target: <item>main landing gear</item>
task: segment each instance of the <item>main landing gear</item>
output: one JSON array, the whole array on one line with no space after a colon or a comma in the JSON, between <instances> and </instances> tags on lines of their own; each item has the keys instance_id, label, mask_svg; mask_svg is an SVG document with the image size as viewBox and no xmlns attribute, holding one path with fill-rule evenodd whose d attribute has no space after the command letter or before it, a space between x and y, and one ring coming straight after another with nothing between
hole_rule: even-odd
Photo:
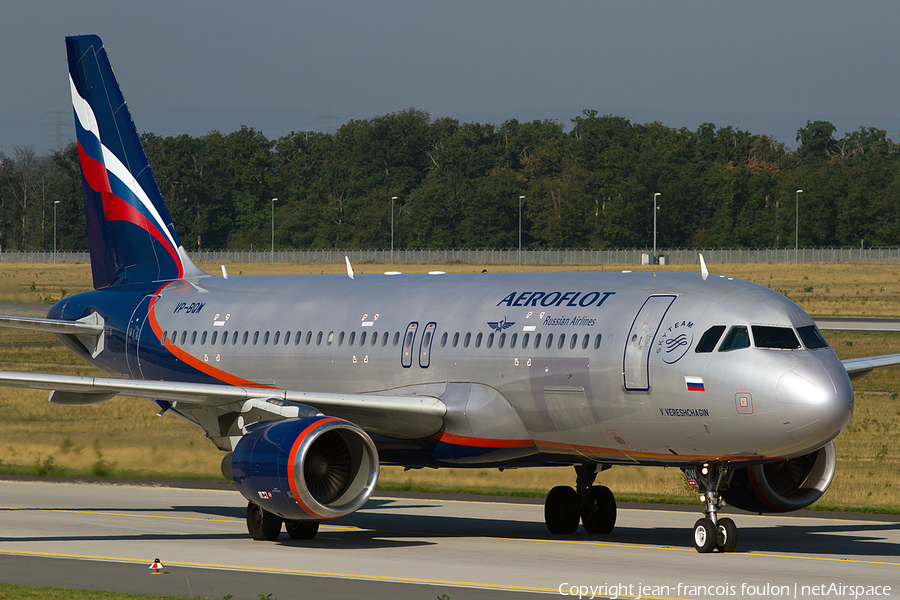
<instances>
[{"instance_id":1,"label":"main landing gear","mask_svg":"<svg viewBox=\"0 0 900 600\"><path fill-rule=\"evenodd\" d=\"M247 506L246 520L249 533L254 540L261 540L274 541L279 537L283 522L289 535L293 539L305 540L315 538L319 525L319 521L303 521L287 520L264 509L258 505L251 502Z\"/></svg>"},{"instance_id":2,"label":"main landing gear","mask_svg":"<svg viewBox=\"0 0 900 600\"><path fill-rule=\"evenodd\" d=\"M724 505L719 493L720 486L730 483L733 472L730 466L704 464L698 468L697 482L702 493L700 497L705 504L704 516L695 523L693 531L693 538L695 549L701 553L708 553L717 550L721 552L732 552L736 549L738 540L737 527L731 518L718 518L718 510Z\"/></svg>"},{"instance_id":3,"label":"main landing gear","mask_svg":"<svg viewBox=\"0 0 900 600\"><path fill-rule=\"evenodd\" d=\"M556 534L573 534L577 529L580 521L589 534L606 534L611 532L614 527L616 519L616 504L613 494L606 486L593 486L597 473L595 464L583 464L575 467L577 476L576 481L576 489L566 486L557 486L550 490L545 501L545 522L550 532Z\"/></svg>"}]
</instances>

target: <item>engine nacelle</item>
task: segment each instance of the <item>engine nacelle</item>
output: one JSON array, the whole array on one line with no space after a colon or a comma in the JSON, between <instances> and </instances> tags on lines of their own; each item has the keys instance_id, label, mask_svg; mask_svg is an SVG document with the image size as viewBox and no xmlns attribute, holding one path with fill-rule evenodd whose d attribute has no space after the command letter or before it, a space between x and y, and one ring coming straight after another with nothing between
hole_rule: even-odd
<instances>
[{"instance_id":1,"label":"engine nacelle","mask_svg":"<svg viewBox=\"0 0 900 600\"><path fill-rule=\"evenodd\" d=\"M820 498L831 484L835 472L836 462L836 455L833 443L830 442L818 450L807 455L778 462L756 465L735 471L729 489L721 491L721 495L728 504L751 512L766 513L788 512L805 508Z\"/></svg>"},{"instance_id":2,"label":"engine nacelle","mask_svg":"<svg viewBox=\"0 0 900 600\"><path fill-rule=\"evenodd\" d=\"M300 419L286 419L258 425L238 442L231 457L232 476L243 496L268 511L290 520L324 520L342 517L359 509L373 492L379 474L379 461L376 447L366 432L352 423L338 418L320 416Z\"/></svg>"}]
</instances>

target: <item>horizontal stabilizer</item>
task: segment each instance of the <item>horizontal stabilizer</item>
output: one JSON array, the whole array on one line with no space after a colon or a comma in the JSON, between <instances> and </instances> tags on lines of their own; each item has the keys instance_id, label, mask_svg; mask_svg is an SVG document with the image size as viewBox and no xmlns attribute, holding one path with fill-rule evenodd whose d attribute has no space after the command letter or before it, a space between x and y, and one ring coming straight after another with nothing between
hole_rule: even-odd
<instances>
[{"instance_id":1,"label":"horizontal stabilizer","mask_svg":"<svg viewBox=\"0 0 900 600\"><path fill-rule=\"evenodd\" d=\"M50 319L13 317L7 316L0 316L0 327L3 327L47 332L57 334L88 335L99 335L103 333L104 327L102 323L89 323L78 321L73 321Z\"/></svg>"}]
</instances>

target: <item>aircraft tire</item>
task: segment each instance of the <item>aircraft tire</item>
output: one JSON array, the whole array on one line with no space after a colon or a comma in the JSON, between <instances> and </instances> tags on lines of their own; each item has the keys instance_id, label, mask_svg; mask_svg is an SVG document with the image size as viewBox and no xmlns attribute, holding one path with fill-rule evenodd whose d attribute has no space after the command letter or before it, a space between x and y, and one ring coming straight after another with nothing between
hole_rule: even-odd
<instances>
[{"instance_id":1,"label":"aircraft tire","mask_svg":"<svg viewBox=\"0 0 900 600\"><path fill-rule=\"evenodd\" d=\"M282 519L276 515L251 502L248 504L246 518L248 530L251 536L255 540L275 541L281 533Z\"/></svg>"},{"instance_id":2,"label":"aircraft tire","mask_svg":"<svg viewBox=\"0 0 900 600\"><path fill-rule=\"evenodd\" d=\"M312 539L316 536L319 526L319 521L305 521L285 520L285 528L290 537L297 540L305 540Z\"/></svg>"},{"instance_id":3,"label":"aircraft tire","mask_svg":"<svg viewBox=\"0 0 900 600\"><path fill-rule=\"evenodd\" d=\"M717 529L709 518L704 517L700 519L695 523L693 531L693 538L695 549L701 553L710 553L716 548L717 536Z\"/></svg>"},{"instance_id":4,"label":"aircraft tire","mask_svg":"<svg viewBox=\"0 0 900 600\"><path fill-rule=\"evenodd\" d=\"M581 522L587 532L591 534L607 534L611 532L615 525L617 514L615 498L612 492L606 486L592 486L588 491L589 503L581 504Z\"/></svg>"},{"instance_id":5,"label":"aircraft tire","mask_svg":"<svg viewBox=\"0 0 900 600\"><path fill-rule=\"evenodd\" d=\"M581 514L581 501L577 493L572 487L564 486L557 486L550 490L545 500L545 522L550 533L567 535L572 534L577 530Z\"/></svg>"},{"instance_id":6,"label":"aircraft tire","mask_svg":"<svg viewBox=\"0 0 900 600\"><path fill-rule=\"evenodd\" d=\"M723 518L718 520L717 525L717 536L716 547L719 552L732 552L736 549L738 541L738 534L736 525L732 519L728 518Z\"/></svg>"}]
</instances>

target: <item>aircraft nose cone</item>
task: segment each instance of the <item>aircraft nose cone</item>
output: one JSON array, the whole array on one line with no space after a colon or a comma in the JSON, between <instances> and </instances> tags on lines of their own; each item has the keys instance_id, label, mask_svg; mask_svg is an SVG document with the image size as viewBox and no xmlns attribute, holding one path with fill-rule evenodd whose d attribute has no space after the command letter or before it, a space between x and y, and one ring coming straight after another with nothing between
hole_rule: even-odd
<instances>
[{"instance_id":1,"label":"aircraft nose cone","mask_svg":"<svg viewBox=\"0 0 900 600\"><path fill-rule=\"evenodd\" d=\"M776 410L780 420L787 433L795 440L811 447L826 443L835 437L849 423L853 407L853 393L846 371L838 360L806 364L793 369L780 378L776 387Z\"/></svg>"}]
</instances>

